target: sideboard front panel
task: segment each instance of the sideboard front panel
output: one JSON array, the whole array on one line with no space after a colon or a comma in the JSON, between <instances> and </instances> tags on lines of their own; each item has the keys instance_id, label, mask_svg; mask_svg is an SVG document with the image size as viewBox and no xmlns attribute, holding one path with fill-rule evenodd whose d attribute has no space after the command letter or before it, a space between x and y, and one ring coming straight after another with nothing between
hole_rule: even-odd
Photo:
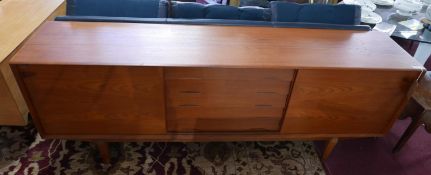
<instances>
[{"instance_id":1,"label":"sideboard front panel","mask_svg":"<svg viewBox=\"0 0 431 175\"><path fill-rule=\"evenodd\" d=\"M211 68L165 68L167 112L167 123L169 131L178 132L189 132L230 131L279 131L287 97L290 92L290 87L294 72L293 70L270 69L233 69Z\"/></svg>"},{"instance_id":2,"label":"sideboard front panel","mask_svg":"<svg viewBox=\"0 0 431 175\"><path fill-rule=\"evenodd\" d=\"M358 70L299 70L296 79L292 92L282 130L283 133L310 134L380 134L385 133L388 126L392 123L407 97L408 92L411 86L419 76L420 72L398 71Z\"/></svg>"},{"instance_id":3,"label":"sideboard front panel","mask_svg":"<svg viewBox=\"0 0 431 175\"><path fill-rule=\"evenodd\" d=\"M162 68L132 67L98 66L67 66L45 65L18 65L16 70L21 78L25 90L32 105L33 109L32 113L40 122L44 134L59 134L90 135L145 134L166 133L164 113L163 75Z\"/></svg>"}]
</instances>

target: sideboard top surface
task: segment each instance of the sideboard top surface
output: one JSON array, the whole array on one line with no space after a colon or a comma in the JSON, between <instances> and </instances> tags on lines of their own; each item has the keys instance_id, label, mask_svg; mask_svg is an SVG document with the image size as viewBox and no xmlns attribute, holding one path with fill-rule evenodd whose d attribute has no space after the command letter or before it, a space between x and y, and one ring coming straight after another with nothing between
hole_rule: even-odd
<instances>
[{"instance_id":1,"label":"sideboard top surface","mask_svg":"<svg viewBox=\"0 0 431 175\"><path fill-rule=\"evenodd\" d=\"M214 67L237 68L298 68L365 69L412 70L422 70L423 68L419 63L387 36L381 33L373 31L366 32L362 31L307 29L258 27L224 26L174 25L162 24L99 23L80 22L46 22L26 43L12 60L10 64L95 65L151 66L182 67Z\"/></svg>"}]
</instances>

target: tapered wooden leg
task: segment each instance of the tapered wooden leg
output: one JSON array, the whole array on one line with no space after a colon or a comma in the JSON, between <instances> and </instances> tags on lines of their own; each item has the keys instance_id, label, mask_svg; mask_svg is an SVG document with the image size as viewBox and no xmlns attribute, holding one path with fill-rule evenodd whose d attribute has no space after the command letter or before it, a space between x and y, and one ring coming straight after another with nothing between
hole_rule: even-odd
<instances>
[{"instance_id":1,"label":"tapered wooden leg","mask_svg":"<svg viewBox=\"0 0 431 175\"><path fill-rule=\"evenodd\" d=\"M399 118L399 119L403 120L407 118L408 117L413 117L411 118L417 117L421 114L424 109L421 106L414 98L411 98L409 102L407 104L405 108L401 114Z\"/></svg>"},{"instance_id":2,"label":"tapered wooden leg","mask_svg":"<svg viewBox=\"0 0 431 175\"><path fill-rule=\"evenodd\" d=\"M412 118L412 122L411 123L403 134L400 139L395 146L392 151L394 153L395 153L401 150L401 149L410 138L416 130L421 124L422 119L425 115L429 115L431 114L430 112L425 110L426 111L423 111L421 115Z\"/></svg>"},{"instance_id":3,"label":"tapered wooden leg","mask_svg":"<svg viewBox=\"0 0 431 175\"><path fill-rule=\"evenodd\" d=\"M332 152L334 148L338 141L338 138L331 138L327 143L324 151L322 156L322 160L326 160Z\"/></svg>"},{"instance_id":4,"label":"tapered wooden leg","mask_svg":"<svg viewBox=\"0 0 431 175\"><path fill-rule=\"evenodd\" d=\"M96 142L96 143L98 150L102 163L109 164L110 162L110 156L109 143L105 142Z\"/></svg>"}]
</instances>

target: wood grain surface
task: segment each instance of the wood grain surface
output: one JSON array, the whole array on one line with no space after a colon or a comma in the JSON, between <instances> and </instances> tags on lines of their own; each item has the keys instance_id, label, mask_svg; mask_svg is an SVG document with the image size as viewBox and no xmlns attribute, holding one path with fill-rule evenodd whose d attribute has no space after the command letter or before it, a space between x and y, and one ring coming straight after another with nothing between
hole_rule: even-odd
<instances>
[{"instance_id":1,"label":"wood grain surface","mask_svg":"<svg viewBox=\"0 0 431 175\"><path fill-rule=\"evenodd\" d=\"M6 79L0 73L0 124L5 125L23 125L27 123L26 121L26 117L22 116L23 115L19 110L17 104L9 90L8 86L6 83Z\"/></svg>"},{"instance_id":2,"label":"wood grain surface","mask_svg":"<svg viewBox=\"0 0 431 175\"><path fill-rule=\"evenodd\" d=\"M277 68L319 68L333 68L413 70L423 69L421 65L386 35L375 31L366 32L362 31L305 29L260 27L181 25L153 24L98 23L78 22L48 22L42 26L35 36L31 38L11 62L15 64L109 65L151 66L206 67Z\"/></svg>"},{"instance_id":3,"label":"wood grain surface","mask_svg":"<svg viewBox=\"0 0 431 175\"><path fill-rule=\"evenodd\" d=\"M253 27L174 25L63 22L49 22L42 27L23 47L11 62L30 107L45 138L73 138L103 140L116 140L139 139L169 141L277 140L291 138L324 138L382 136L397 117L397 113L408 98L409 92L424 69L419 64L388 37L377 32Z\"/></svg>"},{"instance_id":4,"label":"wood grain surface","mask_svg":"<svg viewBox=\"0 0 431 175\"><path fill-rule=\"evenodd\" d=\"M383 133L387 132L386 128L392 124L393 119L397 118L398 110L402 109L411 86L417 79L422 72L392 71L369 71L346 70L299 70L297 76L287 110L282 131L285 133L340 133L350 134L359 133Z\"/></svg>"},{"instance_id":5,"label":"wood grain surface","mask_svg":"<svg viewBox=\"0 0 431 175\"><path fill-rule=\"evenodd\" d=\"M158 134L166 132L164 113L164 96L163 73L161 68L123 67L89 66L91 67L71 66L48 66L44 65L36 66L26 66L25 65L14 68L19 71L21 87L25 92L27 101L31 102L31 109L33 116L39 123L38 129L41 134L132 134Z\"/></svg>"},{"instance_id":6,"label":"wood grain surface","mask_svg":"<svg viewBox=\"0 0 431 175\"><path fill-rule=\"evenodd\" d=\"M175 132L244 131L278 131L280 127L286 100L290 91L290 87L294 72L293 70L279 69L254 69L224 68L166 68L165 72L167 119L168 130Z\"/></svg>"},{"instance_id":7,"label":"wood grain surface","mask_svg":"<svg viewBox=\"0 0 431 175\"><path fill-rule=\"evenodd\" d=\"M24 99L9 65L9 61L20 48L22 44L33 32L37 27L47 20L51 20L56 16L65 14L65 4L64 0L9 0L0 2L0 84L0 125L27 125L27 115L29 111Z\"/></svg>"}]
</instances>

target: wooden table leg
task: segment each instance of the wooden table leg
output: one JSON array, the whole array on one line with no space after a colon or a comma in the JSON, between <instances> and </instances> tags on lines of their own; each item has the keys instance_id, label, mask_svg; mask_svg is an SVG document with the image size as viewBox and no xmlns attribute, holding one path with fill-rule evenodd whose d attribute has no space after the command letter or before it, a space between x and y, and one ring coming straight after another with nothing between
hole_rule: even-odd
<instances>
[{"instance_id":1,"label":"wooden table leg","mask_svg":"<svg viewBox=\"0 0 431 175\"><path fill-rule=\"evenodd\" d=\"M400 139L395 146L392 151L394 153L395 153L401 150L401 149L410 138L416 130L421 124L422 118L426 115L430 115L430 113L426 110L424 111L423 111L421 115L417 116L412 118L412 122L411 123L403 134Z\"/></svg>"},{"instance_id":2,"label":"wooden table leg","mask_svg":"<svg viewBox=\"0 0 431 175\"><path fill-rule=\"evenodd\" d=\"M105 142L95 142L96 145L101 159L102 163L109 164L110 162L110 154L109 143Z\"/></svg>"},{"instance_id":3,"label":"wooden table leg","mask_svg":"<svg viewBox=\"0 0 431 175\"><path fill-rule=\"evenodd\" d=\"M324 151L322 156L322 160L327 160L327 159L333 150L338 141L338 138L331 138L327 143Z\"/></svg>"}]
</instances>

